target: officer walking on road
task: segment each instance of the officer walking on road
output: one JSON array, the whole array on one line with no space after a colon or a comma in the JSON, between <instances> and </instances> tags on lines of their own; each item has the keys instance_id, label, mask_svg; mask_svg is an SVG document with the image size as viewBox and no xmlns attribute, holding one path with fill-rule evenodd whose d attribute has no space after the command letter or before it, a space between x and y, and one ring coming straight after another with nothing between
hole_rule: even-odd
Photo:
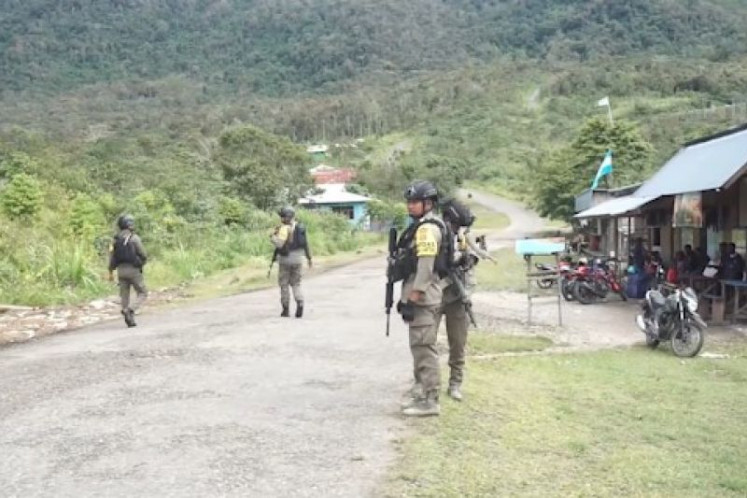
<instances>
[{"instance_id":1,"label":"officer walking on road","mask_svg":"<svg viewBox=\"0 0 747 498\"><path fill-rule=\"evenodd\" d=\"M295 318L302 318L304 311L304 298L301 287L303 258L307 260L310 269L312 265L312 260L308 243L306 230L304 226L295 220L295 211L289 207L283 207L278 213L281 219L281 224L275 230L271 236L271 240L276 249L273 258L279 257L279 273L278 280L281 291L281 304L282 308L281 317L290 317L289 309L291 289L296 303Z\"/></svg>"},{"instance_id":2,"label":"officer walking on road","mask_svg":"<svg viewBox=\"0 0 747 498\"><path fill-rule=\"evenodd\" d=\"M423 388L411 390L411 400L402 406L405 416L431 416L440 414L439 396L440 382L439 358L436 346L439 308L442 300L441 280L446 276L449 256L447 252L450 236L444 222L433 213L438 199L436 187L428 181L415 181L406 188L405 197L409 214L414 221L399 239L398 246L404 257L397 259L397 271L403 278L401 298L398 309L404 321L409 324L409 340L413 360L415 381Z\"/></svg>"},{"instance_id":3,"label":"officer walking on road","mask_svg":"<svg viewBox=\"0 0 747 498\"><path fill-rule=\"evenodd\" d=\"M120 231L114 238L110 251L109 274L109 280L114 281L114 270L117 271L118 284L120 289L121 305L121 312L128 327L136 326L135 317L135 311L140 308L147 298L147 290L144 282L143 267L148 259L140 237L134 231L134 218L129 215L123 215L118 218L117 224ZM131 287L135 289L137 298L134 304L130 304Z\"/></svg>"}]
</instances>

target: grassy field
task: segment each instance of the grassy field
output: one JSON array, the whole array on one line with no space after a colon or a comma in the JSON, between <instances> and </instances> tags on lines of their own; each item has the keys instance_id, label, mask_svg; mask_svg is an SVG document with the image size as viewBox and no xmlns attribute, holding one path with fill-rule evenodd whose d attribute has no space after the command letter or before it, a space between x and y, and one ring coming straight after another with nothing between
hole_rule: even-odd
<instances>
[{"instance_id":1,"label":"grassy field","mask_svg":"<svg viewBox=\"0 0 747 498\"><path fill-rule=\"evenodd\" d=\"M526 263L523 258L517 255L513 249L501 249L492 253L493 256L496 260L496 264L486 261L481 262L477 267L476 271L479 290L496 291L501 290L510 291L525 292L527 287L526 276ZM534 257L531 262L546 262L554 264L555 260L553 257ZM539 291L539 289L535 287L535 290Z\"/></svg>"},{"instance_id":2,"label":"grassy field","mask_svg":"<svg viewBox=\"0 0 747 498\"><path fill-rule=\"evenodd\" d=\"M195 281L188 286L187 293L192 297L198 299L206 299L230 295L268 287L276 286L278 268L275 264L268 278L269 259L255 259L240 267L223 271ZM384 260L386 256L385 247L386 242L382 236L371 234L364 247L354 251L342 252L332 256L321 256L314 259L314 265L312 269L304 268L307 277L367 258L379 256Z\"/></svg>"},{"instance_id":3,"label":"grassy field","mask_svg":"<svg viewBox=\"0 0 747 498\"><path fill-rule=\"evenodd\" d=\"M389 480L378 495L389 497L426 497L443 498L521 496L551 497L584 496L607 497L631 496L664 497L734 497L747 495L747 356L747 345L725 345L731 356L727 359L698 358L684 362L665 351L615 350L582 354L541 355L468 361L464 403L459 404L443 399L441 418L407 421L418 434L402 443L400 461L394 466ZM472 335L470 352L481 354L522 350L533 351L544 348L543 339Z\"/></svg>"},{"instance_id":4,"label":"grassy field","mask_svg":"<svg viewBox=\"0 0 747 498\"><path fill-rule=\"evenodd\" d=\"M503 213L496 212L488 209L477 203L468 201L467 204L477 218L472 228L478 232L502 230L511 224L508 216Z\"/></svg>"}]
</instances>

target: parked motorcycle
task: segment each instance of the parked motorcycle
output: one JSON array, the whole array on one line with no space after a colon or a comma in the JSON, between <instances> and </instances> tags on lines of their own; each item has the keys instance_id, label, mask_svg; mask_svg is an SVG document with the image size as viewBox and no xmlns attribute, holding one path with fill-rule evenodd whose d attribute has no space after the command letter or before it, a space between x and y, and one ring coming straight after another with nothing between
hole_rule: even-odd
<instances>
[{"instance_id":1,"label":"parked motorcycle","mask_svg":"<svg viewBox=\"0 0 747 498\"><path fill-rule=\"evenodd\" d=\"M582 304L590 304L599 299L604 299L608 294L611 291L619 295L623 301L627 300L624 287L618 279L614 270L610 268L609 263L615 260L596 260L593 268L580 276L573 287L573 292L574 298Z\"/></svg>"},{"instance_id":2,"label":"parked motorcycle","mask_svg":"<svg viewBox=\"0 0 747 498\"><path fill-rule=\"evenodd\" d=\"M691 357L697 355L701 349L704 341L704 330L708 327L697 311L698 305L698 297L692 288L683 288L676 288L670 295L666 296L658 290L649 290L642 304L641 313L636 316L636 323L639 328L646 336L646 344L654 350L662 341L670 341L673 352L679 357Z\"/></svg>"},{"instance_id":3,"label":"parked motorcycle","mask_svg":"<svg viewBox=\"0 0 747 498\"><path fill-rule=\"evenodd\" d=\"M558 272L561 274L561 278L573 269L572 263L568 261L561 261L558 267L544 263L535 263L536 269L543 272L551 272L557 274ZM555 276L537 280L536 283L539 288L545 290L550 288L557 283L558 279Z\"/></svg>"},{"instance_id":4,"label":"parked motorcycle","mask_svg":"<svg viewBox=\"0 0 747 498\"><path fill-rule=\"evenodd\" d=\"M575 300L575 288L578 282L583 281L588 279L590 274L591 268L583 261L579 261L578 266L570 269L570 270L561 276L561 293L565 300L569 302Z\"/></svg>"}]
</instances>

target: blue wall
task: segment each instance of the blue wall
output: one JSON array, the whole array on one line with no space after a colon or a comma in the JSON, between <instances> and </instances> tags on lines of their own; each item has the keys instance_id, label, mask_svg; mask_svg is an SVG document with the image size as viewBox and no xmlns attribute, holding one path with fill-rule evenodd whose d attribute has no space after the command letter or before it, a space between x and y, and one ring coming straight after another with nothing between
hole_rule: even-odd
<instances>
[{"instance_id":1,"label":"blue wall","mask_svg":"<svg viewBox=\"0 0 747 498\"><path fill-rule=\"evenodd\" d=\"M358 202L356 203L332 204L322 204L316 203L312 209L327 211L333 211L333 208L353 208L353 219L349 219L350 225L356 225L364 219L367 213L367 203L363 202Z\"/></svg>"}]
</instances>

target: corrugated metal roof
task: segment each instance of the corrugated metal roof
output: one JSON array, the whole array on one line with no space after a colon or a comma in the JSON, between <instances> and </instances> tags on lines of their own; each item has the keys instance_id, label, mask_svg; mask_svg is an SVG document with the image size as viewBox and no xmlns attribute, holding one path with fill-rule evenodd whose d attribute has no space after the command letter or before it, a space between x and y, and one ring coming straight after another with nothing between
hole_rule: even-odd
<instances>
[{"instance_id":1,"label":"corrugated metal roof","mask_svg":"<svg viewBox=\"0 0 747 498\"><path fill-rule=\"evenodd\" d=\"M309 195L298 200L300 204L345 204L366 203L372 200L368 197L348 192L347 193L345 184L323 184L316 187L323 192L313 195Z\"/></svg>"},{"instance_id":2,"label":"corrugated metal roof","mask_svg":"<svg viewBox=\"0 0 747 498\"><path fill-rule=\"evenodd\" d=\"M663 196L718 189L725 185L747 165L747 125L723 133L687 144L660 169L654 176L643 184L634 194L637 197Z\"/></svg>"},{"instance_id":3,"label":"corrugated metal roof","mask_svg":"<svg viewBox=\"0 0 747 498\"><path fill-rule=\"evenodd\" d=\"M575 215L574 218L592 218L599 217L620 216L632 212L646 204L658 198L658 196L649 196L641 197L637 196L627 196L612 199L597 205L589 209Z\"/></svg>"}]
</instances>

